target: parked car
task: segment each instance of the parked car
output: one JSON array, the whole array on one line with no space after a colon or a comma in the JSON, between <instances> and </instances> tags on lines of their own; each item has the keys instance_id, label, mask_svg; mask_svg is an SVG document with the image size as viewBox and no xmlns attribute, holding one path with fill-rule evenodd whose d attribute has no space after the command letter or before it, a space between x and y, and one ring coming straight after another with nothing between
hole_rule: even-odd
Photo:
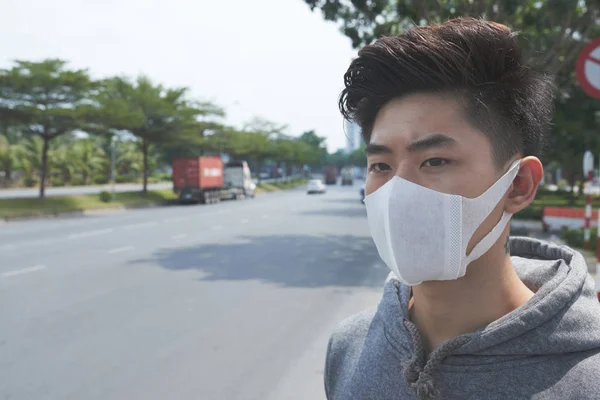
<instances>
[{"instance_id":1,"label":"parked car","mask_svg":"<svg viewBox=\"0 0 600 400\"><path fill-rule=\"evenodd\" d=\"M321 180L317 179L314 179L309 181L307 188L307 194L313 194L317 193L318 194L322 194L326 192L326 187Z\"/></svg>"}]
</instances>

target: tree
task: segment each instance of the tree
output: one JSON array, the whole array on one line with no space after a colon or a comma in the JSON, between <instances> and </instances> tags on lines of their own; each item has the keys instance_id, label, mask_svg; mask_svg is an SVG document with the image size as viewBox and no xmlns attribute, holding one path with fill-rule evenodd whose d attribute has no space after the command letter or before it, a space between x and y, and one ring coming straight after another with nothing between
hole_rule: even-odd
<instances>
[{"instance_id":1,"label":"tree","mask_svg":"<svg viewBox=\"0 0 600 400\"><path fill-rule=\"evenodd\" d=\"M101 149L95 141L91 138L85 138L77 141L71 148L71 155L75 161L75 171L80 174L84 185L90 184L90 177L92 177L96 171L100 169L103 163L106 159L103 155Z\"/></svg>"},{"instance_id":2,"label":"tree","mask_svg":"<svg viewBox=\"0 0 600 400\"><path fill-rule=\"evenodd\" d=\"M341 149L340 149L335 152L335 153L327 155L327 164L332 165L334 165L340 168L349 164L349 154L345 151Z\"/></svg>"},{"instance_id":3,"label":"tree","mask_svg":"<svg viewBox=\"0 0 600 400\"><path fill-rule=\"evenodd\" d=\"M197 103L187 100L187 88L166 88L159 84L154 84L149 78L141 76L134 83L125 78L111 78L103 83L103 89L96 99L98 106L96 113L96 125L101 127L91 129L110 131L111 129L126 130L130 132L139 139L143 158L143 193L147 193L147 188L149 169L149 151L151 145L162 145L168 142L188 143L194 140L202 141L197 118L222 112L219 108L209 103Z\"/></svg>"},{"instance_id":4,"label":"tree","mask_svg":"<svg viewBox=\"0 0 600 400\"><path fill-rule=\"evenodd\" d=\"M350 153L349 157L348 162L352 165L360 167L365 167L367 164L367 159L365 151L365 147L364 143L360 148Z\"/></svg>"},{"instance_id":5,"label":"tree","mask_svg":"<svg viewBox=\"0 0 600 400\"><path fill-rule=\"evenodd\" d=\"M19 132L7 128L5 133L0 133L0 171L3 175L5 184L10 185L13 179L13 174L19 167L19 153L21 150L21 137Z\"/></svg>"},{"instance_id":6,"label":"tree","mask_svg":"<svg viewBox=\"0 0 600 400\"><path fill-rule=\"evenodd\" d=\"M507 0L422 0L418 1L408 0L305 0L312 10L320 9L325 19L341 23L341 32L351 39L353 47L358 48L370 43L381 36L394 35L414 26L443 22L449 19L468 16L481 17L504 24L522 32L524 37L523 46L554 74L571 65L581 47L582 42L586 41L600 18L600 6L596 0L525 0L521 1Z\"/></svg>"},{"instance_id":7,"label":"tree","mask_svg":"<svg viewBox=\"0 0 600 400\"><path fill-rule=\"evenodd\" d=\"M316 134L314 130L303 132L303 134L297 140L308 145L311 150L312 148L312 153L308 155L305 163L311 165L323 163L327 155L326 141L326 137L321 137Z\"/></svg>"},{"instance_id":8,"label":"tree","mask_svg":"<svg viewBox=\"0 0 600 400\"><path fill-rule=\"evenodd\" d=\"M19 166L24 174L25 180L25 186L30 187L34 186L37 182L35 178L35 173L41 169L42 155L44 144L42 139L38 136L29 136L17 150L17 155L19 162Z\"/></svg>"},{"instance_id":9,"label":"tree","mask_svg":"<svg viewBox=\"0 0 600 400\"><path fill-rule=\"evenodd\" d=\"M85 117L86 101L94 85L86 70L72 70L66 69L66 62L58 59L49 59L41 62L16 61L12 69L0 70L0 117L13 121L22 127L23 132L32 136L39 136L42 140L41 162L40 169L40 199L44 199L46 178L48 166L48 154L50 142L57 137L80 127Z\"/></svg>"}]
</instances>

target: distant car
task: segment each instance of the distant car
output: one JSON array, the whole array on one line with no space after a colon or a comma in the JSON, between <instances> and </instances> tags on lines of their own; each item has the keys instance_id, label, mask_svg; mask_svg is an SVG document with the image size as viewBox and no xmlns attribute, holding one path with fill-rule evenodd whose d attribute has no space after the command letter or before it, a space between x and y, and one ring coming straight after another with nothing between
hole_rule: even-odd
<instances>
[{"instance_id":1,"label":"distant car","mask_svg":"<svg viewBox=\"0 0 600 400\"><path fill-rule=\"evenodd\" d=\"M363 202L365 198L365 185L363 184L360 189L359 192L360 192L361 202Z\"/></svg>"},{"instance_id":2,"label":"distant car","mask_svg":"<svg viewBox=\"0 0 600 400\"><path fill-rule=\"evenodd\" d=\"M314 179L309 181L307 188L307 194L313 194L317 193L318 194L322 194L326 192L326 187L321 180L317 179Z\"/></svg>"}]
</instances>

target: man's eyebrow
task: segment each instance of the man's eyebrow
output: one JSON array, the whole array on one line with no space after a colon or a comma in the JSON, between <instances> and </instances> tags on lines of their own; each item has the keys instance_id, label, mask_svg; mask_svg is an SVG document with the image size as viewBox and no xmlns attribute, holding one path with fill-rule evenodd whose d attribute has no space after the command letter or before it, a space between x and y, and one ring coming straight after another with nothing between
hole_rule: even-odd
<instances>
[{"instance_id":1,"label":"man's eyebrow","mask_svg":"<svg viewBox=\"0 0 600 400\"><path fill-rule=\"evenodd\" d=\"M422 139L417 140L409 144L407 147L408 152L417 152L427 150L434 148L451 147L457 144L456 140L448 136L438 133L432 135Z\"/></svg>"},{"instance_id":2,"label":"man's eyebrow","mask_svg":"<svg viewBox=\"0 0 600 400\"><path fill-rule=\"evenodd\" d=\"M370 155L387 154L391 154L392 150L388 147L383 145L371 143L366 146L365 150L365 154Z\"/></svg>"}]
</instances>

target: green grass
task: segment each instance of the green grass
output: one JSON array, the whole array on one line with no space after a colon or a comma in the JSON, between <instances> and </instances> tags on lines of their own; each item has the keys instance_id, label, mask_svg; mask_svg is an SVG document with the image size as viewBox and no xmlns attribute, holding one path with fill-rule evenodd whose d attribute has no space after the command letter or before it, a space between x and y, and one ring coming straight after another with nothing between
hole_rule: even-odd
<instances>
[{"instance_id":1,"label":"green grass","mask_svg":"<svg viewBox=\"0 0 600 400\"><path fill-rule=\"evenodd\" d=\"M177 196L171 189L149 191L145 197L141 192L128 192L116 193L113 202L101 202L99 194L70 196L48 197L42 202L37 198L13 199L0 199L0 219L20 217L30 217L48 215L55 215L63 213L82 212L87 210L131 208L170 203L177 200ZM257 185L257 192L269 192L297 187L306 183L307 179L296 179L291 181L278 183Z\"/></svg>"},{"instance_id":2,"label":"green grass","mask_svg":"<svg viewBox=\"0 0 600 400\"><path fill-rule=\"evenodd\" d=\"M71 212L99 209L124 208L132 208L164 203L175 200L178 197L170 189L150 191L144 197L141 192L130 192L116 193L113 201L108 203L102 202L98 194L90 195L85 195L57 197L48 197L42 202L38 199L29 198L23 199L0 199L0 218L33 216L50 215Z\"/></svg>"}]
</instances>

